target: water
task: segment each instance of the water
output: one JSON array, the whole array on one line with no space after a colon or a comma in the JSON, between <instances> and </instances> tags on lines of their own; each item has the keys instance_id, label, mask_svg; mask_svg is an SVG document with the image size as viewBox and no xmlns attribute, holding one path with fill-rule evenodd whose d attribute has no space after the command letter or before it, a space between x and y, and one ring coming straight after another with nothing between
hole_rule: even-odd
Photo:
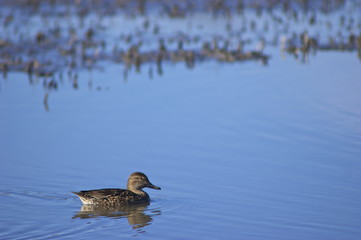
<instances>
[{"instance_id":1,"label":"water","mask_svg":"<svg viewBox=\"0 0 361 240\"><path fill-rule=\"evenodd\" d=\"M360 117L360 63L352 53L321 53L308 64L300 64L291 58L283 59L277 57L269 67L262 67L256 63L221 65L215 62L203 63L191 71L186 71L183 65L167 66L164 76L148 79L147 74L133 75L128 82L122 82L120 66L110 65L105 72L81 73L79 90L74 91L66 81L61 91L51 92L49 99L49 112L45 111L42 101L43 93L41 84L29 86L26 74L13 73L6 79L1 79L0 109L1 113L1 187L0 191L1 239L79 239L105 237L110 238L185 239L205 238L210 239L226 238L231 239L303 239L307 238L330 239L359 239L361 222ZM153 183L162 187L161 191L147 190L153 200L149 206L112 216L91 211L92 218L74 218L81 209L81 203L70 191L111 187L124 187L128 176L133 171L145 171ZM134 224L128 217L139 213L143 222ZM89 78L93 79L94 89L88 90Z\"/></svg>"},{"instance_id":2,"label":"water","mask_svg":"<svg viewBox=\"0 0 361 240\"><path fill-rule=\"evenodd\" d=\"M359 239L361 232L361 102L360 61L356 51L319 51L304 61L280 52L278 47L267 45L265 52L272 57L266 66L257 61L226 63L213 60L197 61L191 70L183 63L164 62L161 76L153 63L143 63L138 74L134 68L125 73L123 65L108 60L99 62L96 68L78 69L77 89L72 78L63 77L56 91L43 86L44 78L33 76L30 80L26 73L18 72L1 73L0 83L0 239L254 239ZM122 208L82 206L80 201L71 191L105 188L125 187L128 176L135 171L141 171L147 174L152 183L161 187L161 191L146 189L151 198L151 204ZM164 36L172 35L177 27L186 29L181 18L167 22L158 20ZM206 23L210 21L208 14L184 19L188 25L199 18L204 27L199 27L201 36L212 35ZM115 16L101 20L111 25L107 36L120 35L112 30L119 19ZM145 49L157 44L146 34ZM216 19L218 32L229 19ZM136 18L135 25L141 25L144 19ZM45 93L50 93L47 102L43 102ZM189 32L196 34L197 24ZM256 13L251 11L251 16L256 18Z\"/></svg>"}]
</instances>

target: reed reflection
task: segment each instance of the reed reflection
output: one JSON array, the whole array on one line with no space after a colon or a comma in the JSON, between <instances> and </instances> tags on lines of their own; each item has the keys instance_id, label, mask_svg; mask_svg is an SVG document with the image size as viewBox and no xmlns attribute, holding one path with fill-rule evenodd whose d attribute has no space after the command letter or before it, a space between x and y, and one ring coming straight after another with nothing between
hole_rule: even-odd
<instances>
[{"instance_id":1,"label":"reed reflection","mask_svg":"<svg viewBox=\"0 0 361 240\"><path fill-rule=\"evenodd\" d=\"M0 40L0 70L5 79L8 72L20 71L40 77L52 77L59 72L67 72L74 89L78 89L78 72L84 69L101 69L101 62L108 61L126 66L126 74L132 65L139 74L144 64L155 64L159 75L163 74L162 63L184 62L190 69L200 62L207 60L214 60L225 63L252 61L258 61L266 65L272 56L266 51L268 47L281 47L282 51L296 57L301 57L301 62L306 62L308 53L319 51L354 51L361 57L361 35L359 31L360 6L357 2L336 0L328 1L313 0L296 2L291 0L267 2L263 1L194 1L186 1L182 4L175 0L163 1L141 1L145 4L136 11L130 0L125 0L121 9L117 0L101 1L68 1L58 1L49 3L48 1L25 1L15 0L7 1L0 13L0 21L3 25L0 31L6 38ZM112 19L115 14L122 21L129 16L139 20L129 24L129 32L102 21L108 18ZM31 18L33 13L39 16L41 24L34 25L32 21L22 21L22 17ZM193 30L185 31L184 27L189 21L198 27L196 35ZM161 26L153 17L163 13ZM66 21L62 16L65 14L74 17L74 21ZM52 88L58 81L49 81L45 87ZM224 26L212 26L219 20ZM173 18L177 18L180 24L174 25ZM210 16L207 22L202 16ZM92 24L95 20L103 24ZM167 32L169 28L176 28L171 32ZM166 12L156 12L159 8ZM73 14L82 11L81 15ZM144 16L148 17L142 22Z\"/></svg>"},{"instance_id":2,"label":"reed reflection","mask_svg":"<svg viewBox=\"0 0 361 240\"><path fill-rule=\"evenodd\" d=\"M131 74L142 74L142 70L147 66L149 79L164 76L167 70L167 65L182 63L190 70L206 61L214 61L226 64L250 62L258 62L265 66L270 64L275 55L272 49L279 48L283 56L290 56L302 64L310 62L317 53L326 51L353 52L361 59L360 5L357 1L344 1L336 0L322 1L318 0L296 1L287 0L281 1L252 1L232 0L214 1L168 0L139 1L139 6L130 0L123 0L120 8L118 0L99 1L95 0L83 1L32 1L14 0L5 2L0 10L0 34L7 37L0 39L0 72L3 79L8 79L11 72L23 72L28 74L30 85L42 82L45 94L43 101L45 112L50 110L51 92L61 88L68 82L74 90L82 90L81 74L84 70L93 71L104 70L105 62L119 65L123 68L123 81L127 82L131 78ZM137 21L127 22L129 31L116 26L128 20L128 16ZM36 25L32 19L36 15L40 20ZM101 90L102 86L96 86L96 90ZM68 20L64 19L64 15L70 16Z\"/></svg>"}]
</instances>

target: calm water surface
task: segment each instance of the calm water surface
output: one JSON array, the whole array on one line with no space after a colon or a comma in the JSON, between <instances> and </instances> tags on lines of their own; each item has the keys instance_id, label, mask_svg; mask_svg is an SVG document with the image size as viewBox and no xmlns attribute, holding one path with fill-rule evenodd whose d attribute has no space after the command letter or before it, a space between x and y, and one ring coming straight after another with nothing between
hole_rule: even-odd
<instances>
[{"instance_id":1,"label":"calm water surface","mask_svg":"<svg viewBox=\"0 0 361 240\"><path fill-rule=\"evenodd\" d=\"M358 239L361 235L361 77L360 61L354 53L320 53L306 64L302 64L292 58L282 58L275 49L271 64L267 67L255 62L240 64L220 64L212 61L198 64L196 68L189 70L182 64L165 66L164 75L149 79L147 66L143 68L141 74L132 74L124 81L122 68L112 64L107 65L106 71L80 72L78 90L74 90L71 83L64 80L59 91L50 92L47 112L43 104L44 91L41 83L30 85L26 74L12 73L0 79L0 170L0 239L110 239L206 239ZM150 205L124 209L106 209L82 208L79 199L69 192L81 190L125 186L128 175L134 171L144 171L153 183L161 187L161 191L147 190L152 199Z\"/></svg>"}]
</instances>

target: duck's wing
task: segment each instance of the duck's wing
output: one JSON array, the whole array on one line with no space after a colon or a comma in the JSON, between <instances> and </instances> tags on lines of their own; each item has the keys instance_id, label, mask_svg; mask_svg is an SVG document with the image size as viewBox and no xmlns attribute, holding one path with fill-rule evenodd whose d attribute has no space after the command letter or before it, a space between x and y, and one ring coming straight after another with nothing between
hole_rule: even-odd
<instances>
[{"instance_id":1,"label":"duck's wing","mask_svg":"<svg viewBox=\"0 0 361 240\"><path fill-rule=\"evenodd\" d=\"M123 189L99 189L95 190L84 191L76 192L72 192L75 194L79 197L83 204L132 204L144 202L148 202L149 198L148 194L142 195L134 193L131 191Z\"/></svg>"},{"instance_id":2,"label":"duck's wing","mask_svg":"<svg viewBox=\"0 0 361 240\"><path fill-rule=\"evenodd\" d=\"M100 199L108 198L116 196L120 196L123 192L127 192L127 190L123 189L98 189L94 190L84 191L76 192L72 192L75 194L80 197L87 199L91 198Z\"/></svg>"}]
</instances>

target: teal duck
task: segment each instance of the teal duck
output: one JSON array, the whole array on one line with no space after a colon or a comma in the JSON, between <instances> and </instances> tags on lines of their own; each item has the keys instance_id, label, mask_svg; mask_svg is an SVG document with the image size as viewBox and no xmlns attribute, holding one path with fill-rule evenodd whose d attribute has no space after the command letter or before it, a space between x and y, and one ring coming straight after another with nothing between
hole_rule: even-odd
<instances>
[{"instance_id":1,"label":"teal duck","mask_svg":"<svg viewBox=\"0 0 361 240\"><path fill-rule=\"evenodd\" d=\"M83 204L106 205L128 205L132 204L145 203L150 201L149 195L145 191L141 190L146 187L155 189L160 190L161 188L154 185L150 182L148 178L144 173L138 172L134 172L129 176L127 184L127 189L103 189L91 190L87 191L73 192L75 194L79 197Z\"/></svg>"}]
</instances>

